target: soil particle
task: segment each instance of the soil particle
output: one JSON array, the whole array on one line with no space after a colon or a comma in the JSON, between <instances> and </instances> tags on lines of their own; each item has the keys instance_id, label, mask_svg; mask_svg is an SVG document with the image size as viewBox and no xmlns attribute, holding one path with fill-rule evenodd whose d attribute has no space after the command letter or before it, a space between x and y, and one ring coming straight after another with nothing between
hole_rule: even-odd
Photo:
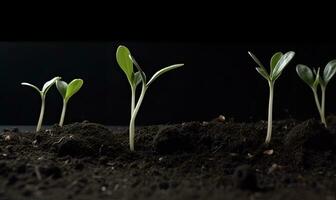
<instances>
[{"instance_id":1,"label":"soil particle","mask_svg":"<svg viewBox=\"0 0 336 200\"><path fill-rule=\"evenodd\" d=\"M44 165L40 167L35 168L40 171L41 175L42 175L47 178L50 177L54 178L55 179L62 177L62 172L60 168L59 167L52 164L46 164L48 165Z\"/></svg>"},{"instance_id":2,"label":"soil particle","mask_svg":"<svg viewBox=\"0 0 336 200\"><path fill-rule=\"evenodd\" d=\"M335 134L333 134L327 129L318 121L312 119L303 122L292 128L289 132L284 139L285 150L289 160L294 164L307 168L319 165L331 164L335 158L331 153L335 150Z\"/></svg>"},{"instance_id":3,"label":"soil particle","mask_svg":"<svg viewBox=\"0 0 336 200\"><path fill-rule=\"evenodd\" d=\"M233 177L234 186L237 188L244 190L256 190L258 189L257 182L257 177L255 171L250 166L246 165L241 165L243 166L238 166L235 170Z\"/></svg>"},{"instance_id":4,"label":"soil particle","mask_svg":"<svg viewBox=\"0 0 336 200\"><path fill-rule=\"evenodd\" d=\"M284 142L287 147L293 149L300 147L302 147L306 149L321 150L330 150L334 148L334 135L329 132L328 129L325 128L323 124L322 124L318 121L312 119L312 120L305 121L301 123L296 126L290 131L289 132L285 138Z\"/></svg>"},{"instance_id":5,"label":"soil particle","mask_svg":"<svg viewBox=\"0 0 336 200\"><path fill-rule=\"evenodd\" d=\"M102 145L108 146L112 141L113 144L113 133L107 128L101 125L93 123L75 123L61 127L54 127L49 134L43 133L43 132L36 135L36 140L40 142L40 145L53 150L57 151L59 156L64 156L68 155L76 157L93 156L98 155L100 151L99 151ZM54 139L52 140L48 139L51 137Z\"/></svg>"},{"instance_id":6,"label":"soil particle","mask_svg":"<svg viewBox=\"0 0 336 200\"><path fill-rule=\"evenodd\" d=\"M9 166L8 166L6 161L0 161L0 175L4 176L8 175L8 174L10 170Z\"/></svg>"},{"instance_id":7,"label":"soil particle","mask_svg":"<svg viewBox=\"0 0 336 200\"><path fill-rule=\"evenodd\" d=\"M159 131L154 138L153 143L153 148L154 152L156 152L160 154L170 154L178 152L190 150L191 148L190 140L187 135L183 134L180 127L167 127L169 128L164 128L160 130Z\"/></svg>"}]
</instances>

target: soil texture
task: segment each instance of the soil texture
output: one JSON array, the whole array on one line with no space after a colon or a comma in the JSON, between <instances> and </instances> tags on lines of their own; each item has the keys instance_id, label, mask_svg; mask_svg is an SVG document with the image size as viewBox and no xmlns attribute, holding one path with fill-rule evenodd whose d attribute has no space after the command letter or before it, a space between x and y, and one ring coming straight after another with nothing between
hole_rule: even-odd
<instances>
[{"instance_id":1,"label":"soil texture","mask_svg":"<svg viewBox=\"0 0 336 200\"><path fill-rule=\"evenodd\" d=\"M219 118L206 122L188 122L179 124L136 127L135 152L130 152L128 144L128 128L109 128L99 124L87 122L69 124L62 127L56 126L38 133L15 129L3 130L0 136L0 200L23 200L27 199L42 200L61 200L130 199L148 200L167 199L171 200L238 199L336 199L336 117L328 116L328 128L324 127L319 121L312 119L301 121L290 119L273 122L273 133L270 145L264 145L268 122L244 123Z\"/></svg>"}]
</instances>

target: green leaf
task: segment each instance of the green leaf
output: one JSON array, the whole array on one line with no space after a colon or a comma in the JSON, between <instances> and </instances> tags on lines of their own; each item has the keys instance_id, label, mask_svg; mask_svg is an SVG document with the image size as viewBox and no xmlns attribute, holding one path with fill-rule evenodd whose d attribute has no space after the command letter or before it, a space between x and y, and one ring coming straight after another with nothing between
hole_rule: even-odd
<instances>
[{"instance_id":1,"label":"green leaf","mask_svg":"<svg viewBox=\"0 0 336 200\"><path fill-rule=\"evenodd\" d=\"M282 56L278 62L277 63L273 70L271 75L270 75L273 80L274 78L279 76L279 75L287 65L292 59L294 57L295 53L296 52L290 51L288 52Z\"/></svg>"},{"instance_id":2,"label":"green leaf","mask_svg":"<svg viewBox=\"0 0 336 200\"><path fill-rule=\"evenodd\" d=\"M271 81L274 82L281 76L281 72L277 74L278 75L273 76Z\"/></svg>"},{"instance_id":3,"label":"green leaf","mask_svg":"<svg viewBox=\"0 0 336 200\"><path fill-rule=\"evenodd\" d=\"M269 76L265 70L264 68L258 67L256 69L258 73L262 75L265 79L269 81L270 80Z\"/></svg>"},{"instance_id":4,"label":"green leaf","mask_svg":"<svg viewBox=\"0 0 336 200\"><path fill-rule=\"evenodd\" d=\"M135 74L134 72L134 82L135 86L139 85L140 84L142 80L140 72L136 72Z\"/></svg>"},{"instance_id":5,"label":"green leaf","mask_svg":"<svg viewBox=\"0 0 336 200\"><path fill-rule=\"evenodd\" d=\"M276 65L279 61L283 55L283 54L282 52L278 52L274 54L271 59L270 64L270 73L271 75Z\"/></svg>"},{"instance_id":6,"label":"green leaf","mask_svg":"<svg viewBox=\"0 0 336 200\"><path fill-rule=\"evenodd\" d=\"M66 93L65 99L66 101L72 97L73 95L79 91L83 84L83 80L81 79L75 79L69 83L67 88Z\"/></svg>"},{"instance_id":7,"label":"green leaf","mask_svg":"<svg viewBox=\"0 0 336 200\"><path fill-rule=\"evenodd\" d=\"M53 84L55 84L56 81L61 79L61 77L54 77L54 78L45 83L43 87L41 92L42 92L43 95L47 95L46 94Z\"/></svg>"},{"instance_id":8,"label":"green leaf","mask_svg":"<svg viewBox=\"0 0 336 200\"><path fill-rule=\"evenodd\" d=\"M59 80L56 81L56 86L59 92L63 98L63 99L65 98L68 85L65 81Z\"/></svg>"},{"instance_id":9,"label":"green leaf","mask_svg":"<svg viewBox=\"0 0 336 200\"><path fill-rule=\"evenodd\" d=\"M133 65L132 60L130 60L129 56L131 55L130 52L127 47L121 45L121 46L118 47L116 54L116 58L119 65L122 70L123 70L127 77L129 82L132 84L133 82L132 78L133 72Z\"/></svg>"},{"instance_id":10,"label":"green leaf","mask_svg":"<svg viewBox=\"0 0 336 200\"><path fill-rule=\"evenodd\" d=\"M139 65L132 55L129 55L130 60L131 60L138 70L140 74L141 79L144 85L145 83L146 85L146 76L144 72Z\"/></svg>"},{"instance_id":11,"label":"green leaf","mask_svg":"<svg viewBox=\"0 0 336 200\"><path fill-rule=\"evenodd\" d=\"M183 66L185 64L175 64L170 66L169 66L162 69L156 72L152 77L147 84L147 87L155 80L160 76L165 73L172 70Z\"/></svg>"},{"instance_id":12,"label":"green leaf","mask_svg":"<svg viewBox=\"0 0 336 200\"><path fill-rule=\"evenodd\" d=\"M335 74L336 72L336 60L333 60L329 62L326 66L323 72L323 79L326 85Z\"/></svg>"},{"instance_id":13,"label":"green leaf","mask_svg":"<svg viewBox=\"0 0 336 200\"><path fill-rule=\"evenodd\" d=\"M311 87L313 87L315 80L314 75L311 69L305 65L301 64L298 64L296 68L296 71L299 77L307 84Z\"/></svg>"},{"instance_id":14,"label":"green leaf","mask_svg":"<svg viewBox=\"0 0 336 200\"><path fill-rule=\"evenodd\" d=\"M35 86L29 83L23 82L22 81L21 85L28 86L36 90L41 94L43 93L39 90L40 89Z\"/></svg>"},{"instance_id":15,"label":"green leaf","mask_svg":"<svg viewBox=\"0 0 336 200\"><path fill-rule=\"evenodd\" d=\"M261 68L266 72L268 71L266 69L259 60L252 52L248 51L248 53L252 58L260 67Z\"/></svg>"}]
</instances>

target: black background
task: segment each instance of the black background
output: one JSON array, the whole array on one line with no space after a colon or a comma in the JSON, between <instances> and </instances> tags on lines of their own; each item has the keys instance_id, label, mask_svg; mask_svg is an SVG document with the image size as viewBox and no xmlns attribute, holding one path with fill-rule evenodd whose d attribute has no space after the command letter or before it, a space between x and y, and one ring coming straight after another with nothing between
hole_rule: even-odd
<instances>
[{"instance_id":1,"label":"black background","mask_svg":"<svg viewBox=\"0 0 336 200\"><path fill-rule=\"evenodd\" d=\"M161 40L157 41L132 39L120 41L112 40L108 41L66 42L59 41L47 42L27 42L23 41L9 42L0 42L0 80L2 91L0 97L0 123L5 125L36 124L40 109L40 99L35 90L20 85L21 82L29 82L40 87L48 80L58 75L68 82L76 77L84 79L84 86L69 102L65 123L86 120L111 125L127 125L130 117L130 88L125 76L117 64L115 57L115 52L119 44L126 45L149 77L161 68L168 65L178 63L185 63L184 67L166 74L159 79L149 88L137 118L137 125L168 123L175 123L194 120L209 120L221 114L229 118L233 118L239 121L253 121L267 118L268 90L267 82L255 70L256 65L246 52L250 49L267 67L272 54L278 51L295 51L296 55L276 83L275 88L274 111L274 119L279 119L291 117L302 119L313 117L318 117L311 90L299 79L295 71L296 64L301 63L313 67L324 67L329 60L336 59L336 45L332 42L281 42L271 42L201 41ZM47 95L44 125L58 123L63 101L54 86ZM327 113L334 113L336 109L336 80L332 80L328 86L326 107Z\"/></svg>"}]
</instances>

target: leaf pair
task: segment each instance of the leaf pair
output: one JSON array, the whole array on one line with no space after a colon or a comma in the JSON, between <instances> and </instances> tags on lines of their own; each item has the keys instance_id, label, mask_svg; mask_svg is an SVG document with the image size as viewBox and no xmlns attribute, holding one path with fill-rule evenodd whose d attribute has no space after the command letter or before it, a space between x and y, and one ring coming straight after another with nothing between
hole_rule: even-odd
<instances>
[{"instance_id":1,"label":"leaf pair","mask_svg":"<svg viewBox=\"0 0 336 200\"><path fill-rule=\"evenodd\" d=\"M57 81L61 79L61 77L54 77L54 78L48 81L43 85L42 90L41 90L37 87L36 86L29 83L24 82L20 84L23 85L28 86L33 88L39 92L42 97L45 97L47 93L53 84Z\"/></svg>"},{"instance_id":2,"label":"leaf pair","mask_svg":"<svg viewBox=\"0 0 336 200\"><path fill-rule=\"evenodd\" d=\"M148 82L147 84L146 80L146 76L144 72L133 57L132 57L130 52L127 47L123 46L119 46L116 53L117 62L126 75L131 86L136 86L142 81L147 87L151 84L160 76L165 73L171 70L175 69L184 65L185 64L177 64L169 66L160 70L154 74ZM135 65L138 70L138 72L134 73L133 68L133 64Z\"/></svg>"},{"instance_id":3,"label":"leaf pair","mask_svg":"<svg viewBox=\"0 0 336 200\"><path fill-rule=\"evenodd\" d=\"M77 92L78 92L81 87L83 84L83 80L81 79L74 79L71 83L67 84L66 82L62 81L61 82L61 77L56 77L48 81L43 85L42 90L41 90L37 87L36 86L29 83L24 82L20 84L23 85L28 86L33 88L39 92L41 96L45 97L52 85L56 83L56 86L58 90L62 96L66 101Z\"/></svg>"},{"instance_id":4,"label":"leaf pair","mask_svg":"<svg viewBox=\"0 0 336 200\"><path fill-rule=\"evenodd\" d=\"M41 90L37 87L29 83L24 82L20 84L22 85L31 87L36 90L40 94L41 98L41 107L40 114L38 122L36 129L36 131L40 131L42 124L44 115L45 105L45 101L46 95L49 90L54 83L62 78L60 77L56 77L48 81L43 85L42 90Z\"/></svg>"},{"instance_id":5,"label":"leaf pair","mask_svg":"<svg viewBox=\"0 0 336 200\"><path fill-rule=\"evenodd\" d=\"M255 69L258 71L259 75L260 74L267 80L271 82L274 82L281 74L281 73L283 70L292 59L294 57L295 53L296 52L290 51L284 54L282 52L278 52L273 55L270 61L270 72L268 73L266 69L256 56L253 53L249 52L248 51L249 54L255 62L260 66Z\"/></svg>"},{"instance_id":6,"label":"leaf pair","mask_svg":"<svg viewBox=\"0 0 336 200\"><path fill-rule=\"evenodd\" d=\"M64 100L65 101L67 102L73 95L79 91L83 84L83 80L81 79L73 79L75 80L71 81L68 85L65 81L59 80L56 81L56 86L59 92L62 96Z\"/></svg>"},{"instance_id":7,"label":"leaf pair","mask_svg":"<svg viewBox=\"0 0 336 200\"><path fill-rule=\"evenodd\" d=\"M333 61L328 62L325 68L324 69L322 74L320 74L320 69L319 67L317 71L314 70L316 69L312 70L307 66L302 64L297 65L296 69L297 73L302 80L311 87L315 89L319 85L317 84L321 84L322 87L326 87L326 86L333 76L335 75L336 71L336 60L331 60Z\"/></svg>"},{"instance_id":8,"label":"leaf pair","mask_svg":"<svg viewBox=\"0 0 336 200\"><path fill-rule=\"evenodd\" d=\"M133 63L131 59L129 58L130 52L127 47L123 46L119 46L117 50L116 55L117 61L119 65L126 75L129 82L132 87L135 86L137 86L141 81L141 77L140 72L138 72L134 73L133 68Z\"/></svg>"},{"instance_id":9,"label":"leaf pair","mask_svg":"<svg viewBox=\"0 0 336 200\"><path fill-rule=\"evenodd\" d=\"M81 79L73 79L75 80L71 81L68 85L65 81L59 80L56 81L56 86L59 92L63 98L63 106L60 120L59 125L60 126L62 127L63 126L66 110L67 105L68 101L73 95L79 91L83 84L83 80Z\"/></svg>"}]
</instances>

